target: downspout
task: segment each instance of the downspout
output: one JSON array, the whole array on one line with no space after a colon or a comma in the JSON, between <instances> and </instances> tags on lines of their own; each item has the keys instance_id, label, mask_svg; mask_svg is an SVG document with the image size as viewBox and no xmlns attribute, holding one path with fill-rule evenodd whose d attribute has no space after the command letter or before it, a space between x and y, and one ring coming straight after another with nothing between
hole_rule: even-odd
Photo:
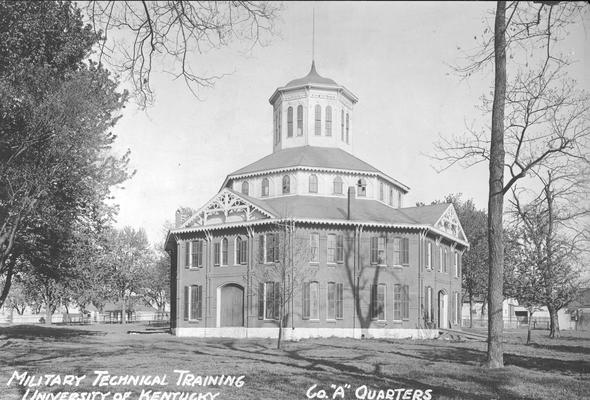
<instances>
[{"instance_id":1,"label":"downspout","mask_svg":"<svg viewBox=\"0 0 590 400\"><path fill-rule=\"evenodd\" d=\"M292 217L290 227L290 238L289 236L290 244L290 248L291 278L291 311L290 309L291 317L291 327L293 331L295 329L294 324L294 235L295 223Z\"/></svg>"},{"instance_id":2,"label":"downspout","mask_svg":"<svg viewBox=\"0 0 590 400\"><path fill-rule=\"evenodd\" d=\"M361 243L363 230L363 226L361 225L358 229L358 235L357 246L356 257L358 258L357 265L357 269L355 270L356 292L356 301L360 301L360 294L359 290L360 286L360 273L359 273L361 266Z\"/></svg>"}]
</instances>

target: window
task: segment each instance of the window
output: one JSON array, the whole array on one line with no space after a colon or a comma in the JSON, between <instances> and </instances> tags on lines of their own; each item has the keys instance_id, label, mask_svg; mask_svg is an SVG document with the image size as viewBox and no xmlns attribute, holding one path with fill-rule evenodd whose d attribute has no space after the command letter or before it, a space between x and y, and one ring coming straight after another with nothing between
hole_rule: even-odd
<instances>
[{"instance_id":1,"label":"window","mask_svg":"<svg viewBox=\"0 0 590 400\"><path fill-rule=\"evenodd\" d=\"M384 201L384 184L382 181L380 184L380 192L379 197L380 201Z\"/></svg>"},{"instance_id":2,"label":"window","mask_svg":"<svg viewBox=\"0 0 590 400\"><path fill-rule=\"evenodd\" d=\"M462 273L462 257L458 252L456 256L457 258L457 268L458 274L457 272L457 277L460 277Z\"/></svg>"},{"instance_id":3,"label":"window","mask_svg":"<svg viewBox=\"0 0 590 400\"><path fill-rule=\"evenodd\" d=\"M303 319L319 320L319 286L318 282L313 282L308 282L304 283L303 288Z\"/></svg>"},{"instance_id":4,"label":"window","mask_svg":"<svg viewBox=\"0 0 590 400\"><path fill-rule=\"evenodd\" d=\"M386 288L386 284L379 284L377 285L371 285L371 317L373 320L384 321L385 319L385 308Z\"/></svg>"},{"instance_id":5,"label":"window","mask_svg":"<svg viewBox=\"0 0 590 400\"><path fill-rule=\"evenodd\" d=\"M299 105L297 108L297 136L302 136L303 134L303 109L302 105Z\"/></svg>"},{"instance_id":6,"label":"window","mask_svg":"<svg viewBox=\"0 0 590 400\"><path fill-rule=\"evenodd\" d=\"M248 240L246 239L242 239L239 235L236 239L235 244L235 264L247 264L248 262Z\"/></svg>"},{"instance_id":7,"label":"window","mask_svg":"<svg viewBox=\"0 0 590 400\"><path fill-rule=\"evenodd\" d=\"M425 246L425 265L426 269L432 269L432 255L433 257L432 250L432 243L429 241L428 241Z\"/></svg>"},{"instance_id":8,"label":"window","mask_svg":"<svg viewBox=\"0 0 590 400\"><path fill-rule=\"evenodd\" d=\"M327 263L331 264L335 264L336 260L336 235L334 234L328 234L327 239Z\"/></svg>"},{"instance_id":9,"label":"window","mask_svg":"<svg viewBox=\"0 0 590 400\"><path fill-rule=\"evenodd\" d=\"M275 113L275 143L276 145L279 141L279 134L280 136L279 129L279 113L277 110Z\"/></svg>"},{"instance_id":10,"label":"window","mask_svg":"<svg viewBox=\"0 0 590 400\"><path fill-rule=\"evenodd\" d=\"M321 107L320 105L316 105L315 108L315 134L316 136L320 136L321 134Z\"/></svg>"},{"instance_id":11,"label":"window","mask_svg":"<svg viewBox=\"0 0 590 400\"><path fill-rule=\"evenodd\" d=\"M447 251L448 250L444 249L442 254L443 260L442 258L443 272L446 273L448 272L447 266L448 268L447 262L448 264L448 256Z\"/></svg>"},{"instance_id":12,"label":"window","mask_svg":"<svg viewBox=\"0 0 590 400\"><path fill-rule=\"evenodd\" d=\"M288 130L287 137L292 137L293 135L293 109L292 107L288 107Z\"/></svg>"},{"instance_id":13,"label":"window","mask_svg":"<svg viewBox=\"0 0 590 400\"><path fill-rule=\"evenodd\" d=\"M409 286L407 285L396 284L394 287L394 321L400 321L403 319L409 319Z\"/></svg>"},{"instance_id":14,"label":"window","mask_svg":"<svg viewBox=\"0 0 590 400\"><path fill-rule=\"evenodd\" d=\"M344 110L341 110L341 140L343 141L345 140L344 131Z\"/></svg>"},{"instance_id":15,"label":"window","mask_svg":"<svg viewBox=\"0 0 590 400\"><path fill-rule=\"evenodd\" d=\"M398 266L409 266L409 238L393 238L393 265Z\"/></svg>"},{"instance_id":16,"label":"window","mask_svg":"<svg viewBox=\"0 0 590 400\"><path fill-rule=\"evenodd\" d=\"M290 178L288 175L284 175L282 179L282 193L285 194L289 194L290 192Z\"/></svg>"},{"instance_id":17,"label":"window","mask_svg":"<svg viewBox=\"0 0 590 400\"><path fill-rule=\"evenodd\" d=\"M349 141L349 115L347 112L346 117L346 142L348 145Z\"/></svg>"},{"instance_id":18,"label":"window","mask_svg":"<svg viewBox=\"0 0 590 400\"><path fill-rule=\"evenodd\" d=\"M385 237L371 237L371 243L370 241L371 249L371 264L386 265L386 256L385 258L386 250L386 241Z\"/></svg>"},{"instance_id":19,"label":"window","mask_svg":"<svg viewBox=\"0 0 590 400\"><path fill-rule=\"evenodd\" d=\"M402 207L402 193L400 192L398 192L398 202L397 207L400 208Z\"/></svg>"},{"instance_id":20,"label":"window","mask_svg":"<svg viewBox=\"0 0 590 400\"><path fill-rule=\"evenodd\" d=\"M315 174L311 174L309 177L309 193L317 193L318 191L318 179L316 175Z\"/></svg>"},{"instance_id":21,"label":"window","mask_svg":"<svg viewBox=\"0 0 590 400\"><path fill-rule=\"evenodd\" d=\"M366 197L366 186L367 186L365 178L360 178L357 182L357 195L360 197Z\"/></svg>"},{"instance_id":22,"label":"window","mask_svg":"<svg viewBox=\"0 0 590 400\"><path fill-rule=\"evenodd\" d=\"M441 246L439 244L439 258L438 262L439 268L439 272L443 272L443 250Z\"/></svg>"},{"instance_id":23,"label":"window","mask_svg":"<svg viewBox=\"0 0 590 400\"><path fill-rule=\"evenodd\" d=\"M434 319L434 314L433 301L432 294L433 292L432 287L428 286L425 289L425 304L424 315L425 321L429 323L433 321Z\"/></svg>"},{"instance_id":24,"label":"window","mask_svg":"<svg viewBox=\"0 0 590 400\"><path fill-rule=\"evenodd\" d=\"M185 247L185 268L195 268L203 266L203 256L202 258L203 250L203 240L198 240L196 241L186 242Z\"/></svg>"},{"instance_id":25,"label":"window","mask_svg":"<svg viewBox=\"0 0 590 400\"><path fill-rule=\"evenodd\" d=\"M332 136L332 108L329 106L326 107L325 124L325 135L328 136Z\"/></svg>"},{"instance_id":26,"label":"window","mask_svg":"<svg viewBox=\"0 0 590 400\"><path fill-rule=\"evenodd\" d=\"M318 263L319 261L319 234L317 233L312 233L310 236L310 262L314 263Z\"/></svg>"},{"instance_id":27,"label":"window","mask_svg":"<svg viewBox=\"0 0 590 400\"><path fill-rule=\"evenodd\" d=\"M279 282L266 282L264 283L259 283L258 298L258 319L274 320L279 318L280 304L280 287Z\"/></svg>"},{"instance_id":28,"label":"window","mask_svg":"<svg viewBox=\"0 0 590 400\"><path fill-rule=\"evenodd\" d=\"M214 266L220 266L221 260L220 261L221 255L221 244L220 242L216 242L215 244L214 242Z\"/></svg>"},{"instance_id":29,"label":"window","mask_svg":"<svg viewBox=\"0 0 590 400\"><path fill-rule=\"evenodd\" d=\"M327 319L331 320L343 318L343 284L341 283L328 282L327 291Z\"/></svg>"},{"instance_id":30,"label":"window","mask_svg":"<svg viewBox=\"0 0 590 400\"><path fill-rule=\"evenodd\" d=\"M264 178L262 181L262 185L261 196L264 197L268 197L269 195L269 182L268 178Z\"/></svg>"},{"instance_id":31,"label":"window","mask_svg":"<svg viewBox=\"0 0 590 400\"><path fill-rule=\"evenodd\" d=\"M389 205L392 206L393 206L394 192L394 191L393 187L390 187L389 190Z\"/></svg>"},{"instance_id":32,"label":"window","mask_svg":"<svg viewBox=\"0 0 590 400\"><path fill-rule=\"evenodd\" d=\"M344 252L343 245L344 239L343 235L337 235L336 240L336 261L339 263L343 263L344 259Z\"/></svg>"},{"instance_id":33,"label":"window","mask_svg":"<svg viewBox=\"0 0 590 400\"><path fill-rule=\"evenodd\" d=\"M249 185L248 181L243 181L242 183L242 187L241 192L246 195L249 195Z\"/></svg>"},{"instance_id":34,"label":"window","mask_svg":"<svg viewBox=\"0 0 590 400\"><path fill-rule=\"evenodd\" d=\"M190 286L184 286L184 320L198 320L202 319L202 286L198 285L194 285Z\"/></svg>"},{"instance_id":35,"label":"window","mask_svg":"<svg viewBox=\"0 0 590 400\"><path fill-rule=\"evenodd\" d=\"M278 234L268 233L267 234L259 236L259 258L262 262L266 263L279 262L279 241Z\"/></svg>"},{"instance_id":36,"label":"window","mask_svg":"<svg viewBox=\"0 0 590 400\"><path fill-rule=\"evenodd\" d=\"M334 178L333 185L333 190L334 194L343 194L343 181L341 177L338 176Z\"/></svg>"},{"instance_id":37,"label":"window","mask_svg":"<svg viewBox=\"0 0 590 400\"><path fill-rule=\"evenodd\" d=\"M228 240L227 238L223 238L221 242L221 265L227 266L228 264Z\"/></svg>"},{"instance_id":38,"label":"window","mask_svg":"<svg viewBox=\"0 0 590 400\"><path fill-rule=\"evenodd\" d=\"M459 271L458 264L459 266L458 260L459 256L457 252L453 252L452 254L453 258L454 270L455 277L459 278Z\"/></svg>"}]
</instances>

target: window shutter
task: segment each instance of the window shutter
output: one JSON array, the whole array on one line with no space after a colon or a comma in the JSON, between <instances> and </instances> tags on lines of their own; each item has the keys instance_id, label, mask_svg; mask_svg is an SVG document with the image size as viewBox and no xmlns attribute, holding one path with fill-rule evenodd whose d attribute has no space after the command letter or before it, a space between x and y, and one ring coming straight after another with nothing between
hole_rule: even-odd
<instances>
[{"instance_id":1,"label":"window shutter","mask_svg":"<svg viewBox=\"0 0 590 400\"><path fill-rule=\"evenodd\" d=\"M377 292L377 285L371 285L371 289L370 312L371 318L374 319L376 318L376 314Z\"/></svg>"},{"instance_id":2,"label":"window shutter","mask_svg":"<svg viewBox=\"0 0 590 400\"><path fill-rule=\"evenodd\" d=\"M310 317L310 284L311 283L307 282L303 284L303 314L302 318L305 319L309 319Z\"/></svg>"},{"instance_id":3,"label":"window shutter","mask_svg":"<svg viewBox=\"0 0 590 400\"><path fill-rule=\"evenodd\" d=\"M405 267L409 265L409 239L407 238L402 238L402 263Z\"/></svg>"},{"instance_id":4,"label":"window shutter","mask_svg":"<svg viewBox=\"0 0 590 400\"><path fill-rule=\"evenodd\" d=\"M342 319L343 317L343 284L339 282L336 286L336 319Z\"/></svg>"},{"instance_id":5,"label":"window shutter","mask_svg":"<svg viewBox=\"0 0 590 400\"><path fill-rule=\"evenodd\" d=\"M264 255L264 242L265 238L264 235L259 235L258 240L258 244L259 254L258 252L259 263L263 263L265 262Z\"/></svg>"},{"instance_id":6,"label":"window shutter","mask_svg":"<svg viewBox=\"0 0 590 400\"><path fill-rule=\"evenodd\" d=\"M280 308L280 283L275 281L274 286L274 319L278 320L280 316L279 314Z\"/></svg>"},{"instance_id":7,"label":"window shutter","mask_svg":"<svg viewBox=\"0 0 590 400\"><path fill-rule=\"evenodd\" d=\"M264 287L264 283L259 283L258 296L258 319L261 320L264 318Z\"/></svg>"},{"instance_id":8,"label":"window shutter","mask_svg":"<svg viewBox=\"0 0 590 400\"><path fill-rule=\"evenodd\" d=\"M197 316L196 314L197 319L201 320L202 318L202 286L200 285L198 286L197 287Z\"/></svg>"},{"instance_id":9,"label":"window shutter","mask_svg":"<svg viewBox=\"0 0 590 400\"><path fill-rule=\"evenodd\" d=\"M184 310L183 314L185 322L189 317L189 286L184 286Z\"/></svg>"},{"instance_id":10,"label":"window shutter","mask_svg":"<svg viewBox=\"0 0 590 400\"><path fill-rule=\"evenodd\" d=\"M403 319L409 319L409 285L404 285L403 288Z\"/></svg>"},{"instance_id":11,"label":"window shutter","mask_svg":"<svg viewBox=\"0 0 590 400\"><path fill-rule=\"evenodd\" d=\"M189 268L190 266L190 246L191 242L186 242L182 245L184 245L185 257L185 268Z\"/></svg>"},{"instance_id":12,"label":"window shutter","mask_svg":"<svg viewBox=\"0 0 590 400\"><path fill-rule=\"evenodd\" d=\"M273 254L274 252L274 257L273 261L275 262L279 262L280 261L279 256L279 235L277 234L273 234L273 239L274 249Z\"/></svg>"}]
</instances>

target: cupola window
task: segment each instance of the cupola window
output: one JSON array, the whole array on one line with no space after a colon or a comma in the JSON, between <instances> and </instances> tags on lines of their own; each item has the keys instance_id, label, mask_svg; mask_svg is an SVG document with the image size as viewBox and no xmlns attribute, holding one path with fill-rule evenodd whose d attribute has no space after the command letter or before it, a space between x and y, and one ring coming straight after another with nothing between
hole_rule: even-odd
<instances>
[{"instance_id":1,"label":"cupola window","mask_svg":"<svg viewBox=\"0 0 590 400\"><path fill-rule=\"evenodd\" d=\"M325 123L325 135L328 136L332 136L332 110L331 106L327 106L326 108Z\"/></svg>"},{"instance_id":2,"label":"cupola window","mask_svg":"<svg viewBox=\"0 0 590 400\"><path fill-rule=\"evenodd\" d=\"M302 136L303 134L303 109L302 105L299 105L297 108L297 136Z\"/></svg>"},{"instance_id":3,"label":"cupola window","mask_svg":"<svg viewBox=\"0 0 590 400\"><path fill-rule=\"evenodd\" d=\"M262 181L262 185L261 196L264 197L268 197L269 195L269 182L268 178L264 178Z\"/></svg>"},{"instance_id":4,"label":"cupola window","mask_svg":"<svg viewBox=\"0 0 590 400\"><path fill-rule=\"evenodd\" d=\"M243 181L242 184L242 188L241 190L243 194L248 195L249 195L249 185L248 181Z\"/></svg>"},{"instance_id":5,"label":"cupola window","mask_svg":"<svg viewBox=\"0 0 590 400\"><path fill-rule=\"evenodd\" d=\"M367 184L366 183L366 179L362 178L360 178L357 183L357 195L360 197L366 197L366 188Z\"/></svg>"},{"instance_id":6,"label":"cupola window","mask_svg":"<svg viewBox=\"0 0 590 400\"><path fill-rule=\"evenodd\" d=\"M315 134L316 136L320 136L321 134L321 107L320 105L316 105L315 108Z\"/></svg>"},{"instance_id":7,"label":"cupola window","mask_svg":"<svg viewBox=\"0 0 590 400\"><path fill-rule=\"evenodd\" d=\"M343 192L343 181L341 177L340 176L336 176L333 182L333 190L334 194L342 194Z\"/></svg>"},{"instance_id":8,"label":"cupola window","mask_svg":"<svg viewBox=\"0 0 590 400\"><path fill-rule=\"evenodd\" d=\"M292 107L288 107L288 128L287 137L293 137L293 109Z\"/></svg>"},{"instance_id":9,"label":"cupola window","mask_svg":"<svg viewBox=\"0 0 590 400\"><path fill-rule=\"evenodd\" d=\"M346 142L348 145L349 141L349 115L347 112L346 117Z\"/></svg>"}]
</instances>

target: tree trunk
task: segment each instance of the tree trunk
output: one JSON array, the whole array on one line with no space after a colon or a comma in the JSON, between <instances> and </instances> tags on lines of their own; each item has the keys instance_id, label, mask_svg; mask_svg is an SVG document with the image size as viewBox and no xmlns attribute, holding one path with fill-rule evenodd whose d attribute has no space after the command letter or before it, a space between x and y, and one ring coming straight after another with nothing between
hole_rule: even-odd
<instances>
[{"instance_id":1,"label":"tree trunk","mask_svg":"<svg viewBox=\"0 0 590 400\"><path fill-rule=\"evenodd\" d=\"M53 312L51 307L47 302L46 306L45 315L45 323L46 325L50 325L52 322L52 318Z\"/></svg>"},{"instance_id":2,"label":"tree trunk","mask_svg":"<svg viewBox=\"0 0 590 400\"><path fill-rule=\"evenodd\" d=\"M553 307L548 307L548 309L550 316L550 330L549 337L552 338L559 338L560 336L560 332L558 316L557 314L558 310L557 310Z\"/></svg>"},{"instance_id":3,"label":"tree trunk","mask_svg":"<svg viewBox=\"0 0 590 400\"><path fill-rule=\"evenodd\" d=\"M3 286L2 291L0 294L0 308L3 306L6 299L9 293L11 286L12 282L12 278L14 273L15 260L12 260L7 263L6 264L6 270L7 268L6 277Z\"/></svg>"},{"instance_id":4,"label":"tree trunk","mask_svg":"<svg viewBox=\"0 0 590 400\"><path fill-rule=\"evenodd\" d=\"M279 318L279 331L277 343L277 349L280 350L281 348L282 337L283 331L283 327L282 318L283 317Z\"/></svg>"},{"instance_id":5,"label":"tree trunk","mask_svg":"<svg viewBox=\"0 0 590 400\"><path fill-rule=\"evenodd\" d=\"M529 345L531 340L531 335L532 327L531 329L532 321L532 317L533 313L530 311L529 310L528 317L528 324L527 335L527 339L526 344Z\"/></svg>"},{"instance_id":6,"label":"tree trunk","mask_svg":"<svg viewBox=\"0 0 590 400\"><path fill-rule=\"evenodd\" d=\"M122 299L122 308L121 306L122 313L121 320L121 324L125 324L126 323L125 314L125 297L123 294Z\"/></svg>"},{"instance_id":7,"label":"tree trunk","mask_svg":"<svg viewBox=\"0 0 590 400\"><path fill-rule=\"evenodd\" d=\"M503 295L503 261L504 252L503 237L503 198L504 180L503 173L505 160L504 139L504 117L506 82L506 73L505 12L506 6L505 1L498 1L495 19L494 47L495 67L495 77L490 152L489 175L488 228L489 258L488 314L488 341L487 364L488 368L503 368L503 346L502 342L503 326L503 315L502 311Z\"/></svg>"},{"instance_id":8,"label":"tree trunk","mask_svg":"<svg viewBox=\"0 0 590 400\"><path fill-rule=\"evenodd\" d=\"M472 315L473 315L472 311L473 307L473 297L470 293L469 296L469 327L472 328L473 326L473 319Z\"/></svg>"}]
</instances>

